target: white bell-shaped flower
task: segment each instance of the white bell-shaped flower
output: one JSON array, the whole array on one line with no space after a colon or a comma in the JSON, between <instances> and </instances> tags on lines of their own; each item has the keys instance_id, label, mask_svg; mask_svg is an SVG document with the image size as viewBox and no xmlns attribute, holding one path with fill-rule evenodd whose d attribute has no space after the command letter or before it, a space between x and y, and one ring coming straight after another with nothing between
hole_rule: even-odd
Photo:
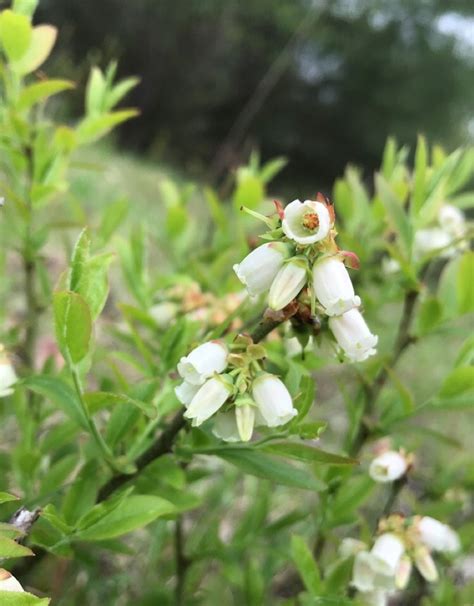
<instances>
[{"instance_id":1,"label":"white bell-shaped flower","mask_svg":"<svg viewBox=\"0 0 474 606\"><path fill-rule=\"evenodd\" d=\"M370 463L369 474L375 481L383 483L392 482L402 477L406 473L408 466L406 458L398 452L394 451L387 451L378 456Z\"/></svg>"},{"instance_id":2,"label":"white bell-shaped flower","mask_svg":"<svg viewBox=\"0 0 474 606\"><path fill-rule=\"evenodd\" d=\"M243 442L247 442L251 439L253 432L255 421L255 407L246 403L241 405L236 405L235 412L237 426L240 438Z\"/></svg>"},{"instance_id":3,"label":"white bell-shaped flower","mask_svg":"<svg viewBox=\"0 0 474 606\"><path fill-rule=\"evenodd\" d=\"M417 259L440 249L444 249L440 253L441 256L450 256L455 252L453 248L449 246L453 240L452 236L448 231L438 227L430 227L432 228L419 229L415 234L413 247L415 259Z\"/></svg>"},{"instance_id":4,"label":"white bell-shaped flower","mask_svg":"<svg viewBox=\"0 0 474 606\"><path fill-rule=\"evenodd\" d=\"M355 362L364 361L370 356L375 354L378 337L371 333L361 313L356 309L352 309L340 316L334 316L329 318L329 326L340 347L341 347L349 360Z\"/></svg>"},{"instance_id":5,"label":"white bell-shaped flower","mask_svg":"<svg viewBox=\"0 0 474 606\"><path fill-rule=\"evenodd\" d=\"M434 582L438 580L438 572L436 566L427 546L421 545L415 551L414 558L415 564L418 570L425 580L429 582Z\"/></svg>"},{"instance_id":6,"label":"white bell-shaped flower","mask_svg":"<svg viewBox=\"0 0 474 606\"><path fill-rule=\"evenodd\" d=\"M412 563L410 558L405 553L401 558L396 572L395 579L395 584L397 589L401 590L405 589L408 584L411 575L412 567Z\"/></svg>"},{"instance_id":7,"label":"white bell-shaped flower","mask_svg":"<svg viewBox=\"0 0 474 606\"><path fill-rule=\"evenodd\" d=\"M394 575L390 574L385 574L386 570L380 573L380 563L376 561L376 557L371 553L367 551L359 551L355 556L353 568L353 573L351 585L361 592L370 592L378 590L382 590L386 591L394 589L395 585L394 579Z\"/></svg>"},{"instance_id":8,"label":"white bell-shaped flower","mask_svg":"<svg viewBox=\"0 0 474 606\"><path fill-rule=\"evenodd\" d=\"M372 564L376 571L377 571L381 574L391 575L395 576L400 562L400 560L405 551L405 547L401 539L393 533L384 533L377 538L370 552L373 558Z\"/></svg>"},{"instance_id":9,"label":"white bell-shaped flower","mask_svg":"<svg viewBox=\"0 0 474 606\"><path fill-rule=\"evenodd\" d=\"M460 209L453 205L449 204L445 204L440 207L438 214L438 221L442 228L454 237L462 237L465 231L465 215Z\"/></svg>"},{"instance_id":10,"label":"white bell-shaped flower","mask_svg":"<svg viewBox=\"0 0 474 606\"><path fill-rule=\"evenodd\" d=\"M225 375L216 375L205 382L196 393L184 414L185 417L193 420L193 426L199 426L219 410L233 392L233 385L231 380Z\"/></svg>"},{"instance_id":11,"label":"white bell-shaped flower","mask_svg":"<svg viewBox=\"0 0 474 606\"><path fill-rule=\"evenodd\" d=\"M178 365L178 372L184 380L191 384L200 385L215 373L220 373L226 368L228 351L225 345L219 341L209 341L199 346L192 351L186 357L182 357Z\"/></svg>"},{"instance_id":12,"label":"white bell-shaped flower","mask_svg":"<svg viewBox=\"0 0 474 606\"><path fill-rule=\"evenodd\" d=\"M188 406L197 392L200 388L200 385L193 384L186 381L184 381L174 389L176 395L180 403L186 406Z\"/></svg>"},{"instance_id":13,"label":"white bell-shaped flower","mask_svg":"<svg viewBox=\"0 0 474 606\"><path fill-rule=\"evenodd\" d=\"M0 397L5 397L13 393L14 390L13 387L18 380L17 376L13 367L11 363L7 357L3 352L3 346L0 345Z\"/></svg>"},{"instance_id":14,"label":"white bell-shaped flower","mask_svg":"<svg viewBox=\"0 0 474 606\"><path fill-rule=\"evenodd\" d=\"M306 245L313 244L327 237L331 226L331 218L328 210L322 202L307 200L303 202L297 199L286 206L284 210L284 217L282 221L282 227L283 231L287 237L302 245Z\"/></svg>"},{"instance_id":15,"label":"white bell-shaped flower","mask_svg":"<svg viewBox=\"0 0 474 606\"><path fill-rule=\"evenodd\" d=\"M335 256L323 258L321 261L314 263L312 274L314 291L317 298L322 305L329 316L340 315L351 309L360 305L361 301L359 297L355 295L353 286L348 272L343 262Z\"/></svg>"},{"instance_id":16,"label":"white bell-shaped flower","mask_svg":"<svg viewBox=\"0 0 474 606\"><path fill-rule=\"evenodd\" d=\"M300 292L306 283L307 279L307 263L305 259L300 257L294 257L284 264L276 276L271 285L268 300L268 304L271 309L276 310L282 309L292 301Z\"/></svg>"},{"instance_id":17,"label":"white bell-shaped flower","mask_svg":"<svg viewBox=\"0 0 474 606\"><path fill-rule=\"evenodd\" d=\"M219 412L215 415L212 433L218 438L227 442L239 442L241 439L237 425L235 410L232 410L228 412Z\"/></svg>"},{"instance_id":18,"label":"white bell-shaped flower","mask_svg":"<svg viewBox=\"0 0 474 606\"><path fill-rule=\"evenodd\" d=\"M294 408L291 396L283 382L277 376L267 373L262 373L253 381L252 388L252 396L257 406L256 417L256 424L270 427L274 427L286 424L297 414L297 410Z\"/></svg>"},{"instance_id":19,"label":"white bell-shaped flower","mask_svg":"<svg viewBox=\"0 0 474 606\"><path fill-rule=\"evenodd\" d=\"M24 592L23 588L17 579L9 572L4 569L0 569L0 591L19 592Z\"/></svg>"},{"instance_id":20,"label":"white bell-shaped flower","mask_svg":"<svg viewBox=\"0 0 474 606\"><path fill-rule=\"evenodd\" d=\"M239 264L235 264L233 268L238 278L246 287L248 292L251 296L255 296L267 291L270 287L276 275L283 265L284 261L291 255L291 247L280 242L270 242L262 245L250 252Z\"/></svg>"},{"instance_id":21,"label":"white bell-shaped flower","mask_svg":"<svg viewBox=\"0 0 474 606\"><path fill-rule=\"evenodd\" d=\"M454 553L460 550L460 542L458 534L449 526L429 516L423 516L418 523L418 530L420 534L421 541L431 550L449 553Z\"/></svg>"}]
</instances>

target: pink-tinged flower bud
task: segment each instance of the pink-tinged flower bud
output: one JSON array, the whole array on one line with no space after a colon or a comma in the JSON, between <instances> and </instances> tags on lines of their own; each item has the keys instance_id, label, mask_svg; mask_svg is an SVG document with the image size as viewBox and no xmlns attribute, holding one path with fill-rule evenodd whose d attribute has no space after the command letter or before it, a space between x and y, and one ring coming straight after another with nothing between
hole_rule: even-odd
<instances>
[{"instance_id":1,"label":"pink-tinged flower bud","mask_svg":"<svg viewBox=\"0 0 474 606\"><path fill-rule=\"evenodd\" d=\"M431 550L449 553L454 553L460 550L460 542L458 534L449 526L429 516L423 516L418 524L418 530L420 534L421 541Z\"/></svg>"},{"instance_id":2,"label":"pink-tinged flower bud","mask_svg":"<svg viewBox=\"0 0 474 606\"><path fill-rule=\"evenodd\" d=\"M200 389L200 386L183 381L180 385L176 386L174 390L179 402L187 407L189 405L199 389Z\"/></svg>"},{"instance_id":3,"label":"pink-tinged flower bud","mask_svg":"<svg viewBox=\"0 0 474 606\"><path fill-rule=\"evenodd\" d=\"M4 346L0 345L0 397L5 397L13 393L14 390L13 387L18 380L14 369L11 363L8 358L4 353L3 347Z\"/></svg>"},{"instance_id":4,"label":"pink-tinged flower bud","mask_svg":"<svg viewBox=\"0 0 474 606\"><path fill-rule=\"evenodd\" d=\"M263 373L254 380L252 386L252 396L257 406L256 417L256 421L257 425L265 425L269 427L274 427L286 424L297 414L297 410L293 406L291 396L283 382L277 376L267 373Z\"/></svg>"},{"instance_id":5,"label":"pink-tinged flower bud","mask_svg":"<svg viewBox=\"0 0 474 606\"><path fill-rule=\"evenodd\" d=\"M405 589L408 584L411 574L412 568L412 564L411 560L407 555L403 555L399 563L398 568L396 572L395 578L395 582L396 588L401 590Z\"/></svg>"},{"instance_id":6,"label":"pink-tinged flower bud","mask_svg":"<svg viewBox=\"0 0 474 606\"><path fill-rule=\"evenodd\" d=\"M349 360L353 362L365 361L368 357L375 354L378 337L371 333L361 313L357 309L353 309L340 316L334 316L329 318L329 326L339 345L343 350Z\"/></svg>"},{"instance_id":7,"label":"pink-tinged flower bud","mask_svg":"<svg viewBox=\"0 0 474 606\"><path fill-rule=\"evenodd\" d=\"M183 379L189 383L200 385L215 373L219 373L225 370L227 363L227 358L228 352L226 346L222 343L218 341L210 341L199 346L192 351L186 357L182 357L178 365L178 372Z\"/></svg>"},{"instance_id":8,"label":"pink-tinged flower bud","mask_svg":"<svg viewBox=\"0 0 474 606\"><path fill-rule=\"evenodd\" d=\"M323 306L328 316L340 315L360 305L361 301L359 297L355 295L353 286L348 272L343 262L333 255L315 263L313 267L313 287L316 297Z\"/></svg>"},{"instance_id":9,"label":"pink-tinged flower bud","mask_svg":"<svg viewBox=\"0 0 474 606\"><path fill-rule=\"evenodd\" d=\"M15 577L9 572L3 569L0 569L0 591L19 592L25 592L21 585Z\"/></svg>"},{"instance_id":10,"label":"pink-tinged flower bud","mask_svg":"<svg viewBox=\"0 0 474 606\"><path fill-rule=\"evenodd\" d=\"M289 246L279 242L270 242L262 245L255 249L242 260L240 264L235 264L233 268L238 278L246 287L251 296L255 296L267 291L270 287L276 275L283 265L284 261L290 256L291 250Z\"/></svg>"},{"instance_id":11,"label":"pink-tinged flower bud","mask_svg":"<svg viewBox=\"0 0 474 606\"><path fill-rule=\"evenodd\" d=\"M227 442L237 442L241 441L237 425L235 411L233 410L227 412L220 412L215 415L213 428L212 429L212 433L218 438Z\"/></svg>"},{"instance_id":12,"label":"pink-tinged flower bud","mask_svg":"<svg viewBox=\"0 0 474 606\"><path fill-rule=\"evenodd\" d=\"M307 264L306 259L299 257L295 257L286 262L276 276L271 286L268 301L269 307L274 310L278 310L282 309L292 301L300 292L306 283L307 279Z\"/></svg>"},{"instance_id":13,"label":"pink-tinged flower bud","mask_svg":"<svg viewBox=\"0 0 474 606\"><path fill-rule=\"evenodd\" d=\"M282 223L282 229L286 236L299 244L306 245L315 243L327 237L331 226L331 219L327 208L322 202L307 200L303 203L297 199L286 206L284 210L284 217Z\"/></svg>"},{"instance_id":14,"label":"pink-tinged flower bud","mask_svg":"<svg viewBox=\"0 0 474 606\"><path fill-rule=\"evenodd\" d=\"M255 407L251 405L247 404L241 405L236 405L235 412L237 426L240 438L243 442L247 442L251 439L253 432L255 421Z\"/></svg>"},{"instance_id":15,"label":"pink-tinged flower bud","mask_svg":"<svg viewBox=\"0 0 474 606\"><path fill-rule=\"evenodd\" d=\"M219 410L233 392L233 385L231 380L225 375L220 375L207 380L200 388L192 400L184 415L187 418L193 420L193 426L199 426Z\"/></svg>"},{"instance_id":16,"label":"pink-tinged flower bud","mask_svg":"<svg viewBox=\"0 0 474 606\"><path fill-rule=\"evenodd\" d=\"M398 452L394 451L387 451L375 458L371 463L369 470L369 474L375 481L383 483L392 482L402 477L406 473L408 466L406 458Z\"/></svg>"},{"instance_id":17,"label":"pink-tinged flower bud","mask_svg":"<svg viewBox=\"0 0 474 606\"><path fill-rule=\"evenodd\" d=\"M394 576L398 568L401 558L405 551L405 547L401 539L394 534L390 533L384 533L377 538L370 552L373 558L373 566L377 572L381 574L392 575Z\"/></svg>"},{"instance_id":18,"label":"pink-tinged flower bud","mask_svg":"<svg viewBox=\"0 0 474 606\"><path fill-rule=\"evenodd\" d=\"M415 564L418 570L425 580L429 582L434 582L438 580L438 574L436 566L430 553L426 546L419 546L415 552L414 558Z\"/></svg>"}]
</instances>

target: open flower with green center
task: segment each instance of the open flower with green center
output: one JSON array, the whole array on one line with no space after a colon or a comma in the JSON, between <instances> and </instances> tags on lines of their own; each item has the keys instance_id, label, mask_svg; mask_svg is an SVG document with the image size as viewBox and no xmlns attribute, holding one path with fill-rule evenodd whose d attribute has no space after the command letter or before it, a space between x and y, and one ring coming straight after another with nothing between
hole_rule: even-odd
<instances>
[{"instance_id":1,"label":"open flower with green center","mask_svg":"<svg viewBox=\"0 0 474 606\"><path fill-rule=\"evenodd\" d=\"M285 235L290 239L301 245L310 245L320 241L328 236L331 226L331 218L328 209L322 202L309 200L302 202L297 199L292 202L285 207L282 223L282 228Z\"/></svg>"}]
</instances>

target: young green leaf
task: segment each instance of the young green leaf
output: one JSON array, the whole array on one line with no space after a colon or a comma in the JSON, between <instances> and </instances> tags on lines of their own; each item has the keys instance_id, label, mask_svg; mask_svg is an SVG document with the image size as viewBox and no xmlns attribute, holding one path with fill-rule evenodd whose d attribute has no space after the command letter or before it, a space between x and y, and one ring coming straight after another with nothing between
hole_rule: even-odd
<instances>
[{"instance_id":1,"label":"young green leaf","mask_svg":"<svg viewBox=\"0 0 474 606\"><path fill-rule=\"evenodd\" d=\"M88 353L92 330L92 321L90 309L83 297L76 293L69 291L59 291L54 294L53 301L55 321L56 335L59 347L65 358L76 364L82 360Z\"/></svg>"},{"instance_id":2,"label":"young green leaf","mask_svg":"<svg viewBox=\"0 0 474 606\"><path fill-rule=\"evenodd\" d=\"M321 576L317 565L308 546L302 537L298 535L293 535L291 538L291 550L292 558L307 590L313 596L318 596L322 590Z\"/></svg>"}]
</instances>

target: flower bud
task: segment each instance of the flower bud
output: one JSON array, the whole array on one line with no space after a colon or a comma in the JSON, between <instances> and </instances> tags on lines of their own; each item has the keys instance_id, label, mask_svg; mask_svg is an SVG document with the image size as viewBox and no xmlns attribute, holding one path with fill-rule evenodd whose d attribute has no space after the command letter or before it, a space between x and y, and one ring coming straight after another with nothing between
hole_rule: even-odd
<instances>
[{"instance_id":1,"label":"flower bud","mask_svg":"<svg viewBox=\"0 0 474 606\"><path fill-rule=\"evenodd\" d=\"M5 354L2 345L0 345L0 397L5 397L13 393L13 387L18 380L14 369L8 358Z\"/></svg>"},{"instance_id":2,"label":"flower bud","mask_svg":"<svg viewBox=\"0 0 474 606\"><path fill-rule=\"evenodd\" d=\"M400 560L405 550L405 547L402 541L395 534L389 533L384 533L377 538L370 552L373 557L373 566L378 573L388 575L395 575L399 565Z\"/></svg>"},{"instance_id":3,"label":"flower bud","mask_svg":"<svg viewBox=\"0 0 474 606\"><path fill-rule=\"evenodd\" d=\"M340 315L351 309L360 305L361 301L359 297L355 295L353 286L348 272L343 262L335 256L330 256L314 264L312 273L313 281L313 287L316 297L323 306L328 316Z\"/></svg>"},{"instance_id":4,"label":"flower bud","mask_svg":"<svg viewBox=\"0 0 474 606\"><path fill-rule=\"evenodd\" d=\"M207 380L199 389L192 400L184 415L187 419L193 419L193 426L199 426L221 408L233 391L233 385L230 379L224 375L219 375Z\"/></svg>"},{"instance_id":5,"label":"flower bud","mask_svg":"<svg viewBox=\"0 0 474 606\"><path fill-rule=\"evenodd\" d=\"M200 388L200 386L184 381L174 389L176 395L180 403L186 406L188 406Z\"/></svg>"},{"instance_id":6,"label":"flower bud","mask_svg":"<svg viewBox=\"0 0 474 606\"><path fill-rule=\"evenodd\" d=\"M238 442L241 440L236 420L236 415L234 410L227 412L220 412L215 415L213 428L212 429L212 433L218 438L227 442Z\"/></svg>"},{"instance_id":7,"label":"flower bud","mask_svg":"<svg viewBox=\"0 0 474 606\"><path fill-rule=\"evenodd\" d=\"M438 580L438 574L436 566L430 553L426 546L420 546L416 549L414 558L415 564L418 570L425 580L429 582L434 582Z\"/></svg>"},{"instance_id":8,"label":"flower bud","mask_svg":"<svg viewBox=\"0 0 474 606\"><path fill-rule=\"evenodd\" d=\"M421 541L431 550L443 552L452 553L459 551L460 547L460 542L458 534L451 528L447 525L429 516L424 516L418 523L418 530L420 534Z\"/></svg>"},{"instance_id":9,"label":"flower bud","mask_svg":"<svg viewBox=\"0 0 474 606\"><path fill-rule=\"evenodd\" d=\"M270 289L268 301L269 307L274 310L278 310L282 309L292 301L300 292L304 286L307 280L307 263L305 259L300 257L294 257L282 267L274 279Z\"/></svg>"},{"instance_id":10,"label":"flower bud","mask_svg":"<svg viewBox=\"0 0 474 606\"><path fill-rule=\"evenodd\" d=\"M375 458L371 463L369 470L369 474L373 480L383 483L392 482L402 477L406 473L408 465L405 457L397 451L387 451Z\"/></svg>"},{"instance_id":11,"label":"flower bud","mask_svg":"<svg viewBox=\"0 0 474 606\"><path fill-rule=\"evenodd\" d=\"M291 396L283 382L277 376L267 373L263 373L254 380L252 386L252 395L257 407L256 420L257 424L273 427L283 425L287 423L297 414L297 410L293 406Z\"/></svg>"},{"instance_id":12,"label":"flower bud","mask_svg":"<svg viewBox=\"0 0 474 606\"><path fill-rule=\"evenodd\" d=\"M255 296L267 291L270 287L276 275L283 265L285 259L289 257L291 253L290 247L280 242L270 242L262 245L255 249L243 259L240 264L235 264L233 268L238 278L246 287L251 296Z\"/></svg>"},{"instance_id":13,"label":"flower bud","mask_svg":"<svg viewBox=\"0 0 474 606\"><path fill-rule=\"evenodd\" d=\"M322 202L307 200L303 203L297 199L286 206L284 210L284 217L282 223L282 229L286 236L299 244L306 245L312 244L326 238L329 232L331 224L331 219L327 208Z\"/></svg>"},{"instance_id":14,"label":"flower bud","mask_svg":"<svg viewBox=\"0 0 474 606\"><path fill-rule=\"evenodd\" d=\"M175 319L178 311L178 308L176 304L171 302L163 302L152 306L149 311L149 315L154 319L159 328L167 328L171 321Z\"/></svg>"},{"instance_id":15,"label":"flower bud","mask_svg":"<svg viewBox=\"0 0 474 606\"><path fill-rule=\"evenodd\" d=\"M247 442L251 439L253 432L255 420L255 407L248 404L244 404L238 405L236 401L235 413L237 426L240 438L243 442Z\"/></svg>"},{"instance_id":16,"label":"flower bud","mask_svg":"<svg viewBox=\"0 0 474 606\"><path fill-rule=\"evenodd\" d=\"M189 383L200 385L215 373L219 373L225 370L227 363L227 356L228 352L226 346L222 343L218 341L210 341L199 346L192 351L186 357L182 357L178 365L178 372L183 379Z\"/></svg>"},{"instance_id":17,"label":"flower bud","mask_svg":"<svg viewBox=\"0 0 474 606\"><path fill-rule=\"evenodd\" d=\"M379 338L371 333L361 313L357 309L353 309L340 316L334 316L329 319L329 326L335 337L339 345L344 351L348 359L353 362L363 361L377 352L375 348Z\"/></svg>"},{"instance_id":18,"label":"flower bud","mask_svg":"<svg viewBox=\"0 0 474 606\"><path fill-rule=\"evenodd\" d=\"M395 578L395 582L396 588L401 590L405 589L408 584L411 574L412 568L412 564L411 560L407 555L403 555L399 563L398 568L396 572Z\"/></svg>"},{"instance_id":19,"label":"flower bud","mask_svg":"<svg viewBox=\"0 0 474 606\"><path fill-rule=\"evenodd\" d=\"M15 577L9 572L4 569L0 569L0 591L19 592L25 592L21 585Z\"/></svg>"},{"instance_id":20,"label":"flower bud","mask_svg":"<svg viewBox=\"0 0 474 606\"><path fill-rule=\"evenodd\" d=\"M348 537L343 539L340 544L338 550L339 556L343 558L347 558L367 549L367 545L362 541L352 538Z\"/></svg>"}]
</instances>

